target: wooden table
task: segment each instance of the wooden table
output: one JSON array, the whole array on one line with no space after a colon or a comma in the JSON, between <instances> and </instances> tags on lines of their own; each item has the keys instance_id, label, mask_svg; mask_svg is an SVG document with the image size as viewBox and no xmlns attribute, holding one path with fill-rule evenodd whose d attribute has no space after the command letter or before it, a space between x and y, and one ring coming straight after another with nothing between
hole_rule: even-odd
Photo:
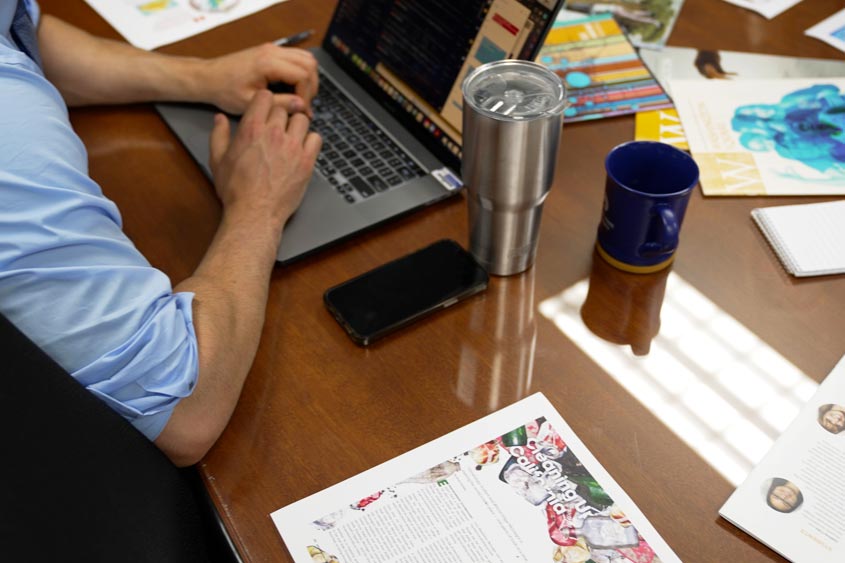
<instances>
[{"instance_id":1,"label":"wooden table","mask_svg":"<svg viewBox=\"0 0 845 563\"><path fill-rule=\"evenodd\" d=\"M355 346L324 309L321 295L327 287L445 236L467 244L465 200L460 197L351 240L274 273L260 349L231 424L199 467L210 493L243 558L248 561L292 561L268 515L276 509L369 468L535 392L543 392L684 561L779 561L777 555L717 516L718 509L734 488L719 461L718 445L736 453L730 434L706 423L719 413L698 413L696 396L716 395L761 427L770 440L776 434L731 388L755 396L757 380L741 371L727 378L708 373L713 338L727 342L751 338L756 346L732 353L742 366L755 359L762 372L782 369L758 358L779 358L792 364L812 381L821 381L845 351L845 275L798 280L786 274L749 217L752 207L817 201L821 198L706 198L694 192L672 274L636 280L592 262L604 180L603 159L609 148L634 137L632 116L564 126L555 184L545 206L536 266L523 276L494 279L486 293L365 349ZM91 175L122 210L126 231L147 258L177 283L193 271L211 238L221 211L211 185L149 104L130 107L75 109L70 116L89 150ZM844 54L802 32L843 7L840 0L806 0L771 21L718 0L687 0L669 41L670 45L840 59ZM330 0L293 0L161 50L170 53L211 56L309 28L325 30L334 4ZM644 351L658 326L665 283L664 322L645 359L669 352L701 378L696 388L672 389L672 374L650 394L627 392L633 379L606 366L609 356L623 358L631 367L644 366L621 345L607 343L585 328L578 312L589 284L590 302L584 313L594 332ZM118 38L118 34L82 1L42 0L42 8L99 35ZM700 419L701 439L679 436L679 426L654 414L668 406ZM676 317L685 309L694 323L678 325ZM549 316L569 323L562 331ZM792 397L793 389L781 388L776 394ZM663 334L680 326L682 334ZM671 302L673 320L665 318ZM304 45L317 46L319 36Z\"/></svg>"}]
</instances>

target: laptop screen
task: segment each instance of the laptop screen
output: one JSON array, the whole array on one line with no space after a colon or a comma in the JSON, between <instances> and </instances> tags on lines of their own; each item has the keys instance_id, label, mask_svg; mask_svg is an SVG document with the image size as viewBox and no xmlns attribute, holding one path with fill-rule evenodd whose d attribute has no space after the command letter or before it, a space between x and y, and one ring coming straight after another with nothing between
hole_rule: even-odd
<instances>
[{"instance_id":1,"label":"laptop screen","mask_svg":"<svg viewBox=\"0 0 845 563\"><path fill-rule=\"evenodd\" d=\"M455 171L460 171L462 115L462 81L467 74L484 63L509 58L534 60L563 0L340 0L322 46L388 109L415 134L418 139Z\"/></svg>"}]
</instances>

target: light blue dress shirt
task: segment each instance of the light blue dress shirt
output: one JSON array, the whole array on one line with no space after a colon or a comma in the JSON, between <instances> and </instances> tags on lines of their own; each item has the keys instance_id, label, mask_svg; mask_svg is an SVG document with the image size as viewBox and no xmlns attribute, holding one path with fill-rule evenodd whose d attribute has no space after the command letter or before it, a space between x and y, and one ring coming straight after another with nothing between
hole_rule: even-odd
<instances>
[{"instance_id":1,"label":"light blue dress shirt","mask_svg":"<svg viewBox=\"0 0 845 563\"><path fill-rule=\"evenodd\" d=\"M119 211L88 175L87 152L71 126L64 101L54 86L45 78L39 66L17 48L9 29L16 5L13 0L0 3L0 311L90 391L123 416L152 441L161 433L178 401L192 392L198 376L197 342L192 321L192 293L173 293L168 277L148 263L122 231ZM26 2L34 22L39 18L37 3Z\"/></svg>"}]
</instances>

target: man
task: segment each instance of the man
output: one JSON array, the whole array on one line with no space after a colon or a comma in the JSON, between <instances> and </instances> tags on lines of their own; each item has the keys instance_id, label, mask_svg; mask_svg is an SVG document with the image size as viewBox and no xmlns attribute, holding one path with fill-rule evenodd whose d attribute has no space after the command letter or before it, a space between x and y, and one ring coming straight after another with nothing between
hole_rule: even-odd
<instances>
[{"instance_id":1,"label":"man","mask_svg":"<svg viewBox=\"0 0 845 563\"><path fill-rule=\"evenodd\" d=\"M131 422L178 465L190 465L201 459L223 430L233 410L257 347L263 322L269 282L283 225L300 203L322 142L318 135L308 132L307 110L317 89L316 62L308 52L268 44L210 60L174 57L140 51L125 44L97 38L46 14L42 17L34 0L3 0L0 9L0 311L88 389ZM223 208L221 224L195 274L173 287L163 273L151 267L122 232L119 212L87 175L87 154L70 126L65 105L110 104L156 100L196 101L214 104L228 112L244 114L239 129L231 142L228 120L217 114L210 142L214 183ZM294 85L294 94L272 95L265 87L276 80Z\"/></svg>"}]
</instances>

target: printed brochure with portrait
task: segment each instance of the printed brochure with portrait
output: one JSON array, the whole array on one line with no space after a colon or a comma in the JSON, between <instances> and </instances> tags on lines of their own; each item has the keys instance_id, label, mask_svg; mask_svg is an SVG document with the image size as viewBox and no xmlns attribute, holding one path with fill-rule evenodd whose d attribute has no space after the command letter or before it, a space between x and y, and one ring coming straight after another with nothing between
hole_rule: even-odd
<instances>
[{"instance_id":1,"label":"printed brochure with portrait","mask_svg":"<svg viewBox=\"0 0 845 563\"><path fill-rule=\"evenodd\" d=\"M337 563L522 562L664 563L680 561L633 502L581 442L542 393L538 393L376 467L270 514L295 563Z\"/></svg>"},{"instance_id":2,"label":"printed brochure with portrait","mask_svg":"<svg viewBox=\"0 0 845 563\"><path fill-rule=\"evenodd\" d=\"M704 195L727 196L845 195L845 77L839 78L804 78L761 80L670 80L670 90L693 156L700 169L700 182Z\"/></svg>"},{"instance_id":3,"label":"printed brochure with portrait","mask_svg":"<svg viewBox=\"0 0 845 563\"><path fill-rule=\"evenodd\" d=\"M784 433L780 436L763 459L752 471L721 508L720 515L794 563L840 562L845 560L845 445L845 357L835 367Z\"/></svg>"}]
</instances>

